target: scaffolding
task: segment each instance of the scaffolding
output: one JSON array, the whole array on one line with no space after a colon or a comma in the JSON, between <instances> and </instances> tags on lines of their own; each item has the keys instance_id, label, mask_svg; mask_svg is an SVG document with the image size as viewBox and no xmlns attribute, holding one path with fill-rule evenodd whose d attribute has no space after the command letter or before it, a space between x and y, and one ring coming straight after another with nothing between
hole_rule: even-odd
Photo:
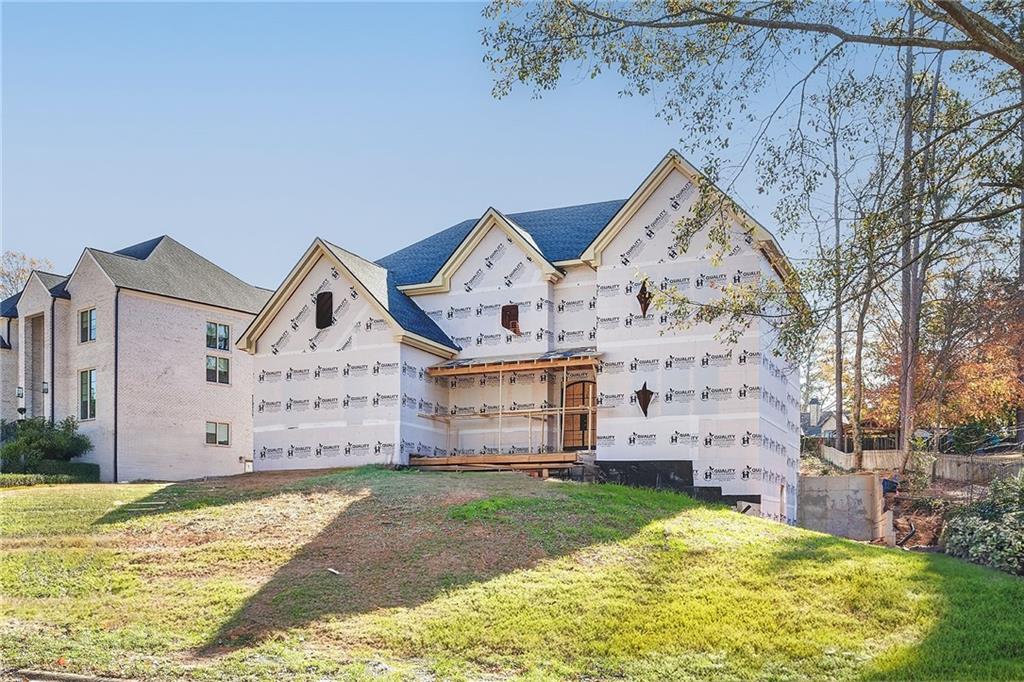
<instances>
[{"instance_id":1,"label":"scaffolding","mask_svg":"<svg viewBox=\"0 0 1024 682\"><path fill-rule=\"evenodd\" d=\"M420 413L418 417L446 424L446 450L452 452L452 425L463 421L476 420L497 420L497 454L473 454L442 457L412 457L409 464L433 468L456 467L460 470L486 468L535 469L546 473L546 469L571 467L577 460L577 452L564 452L567 415L586 415L588 427L584 431L582 447L584 451L594 449L590 425L594 423L597 408L594 384L588 385L584 405L566 407L566 393L569 369L597 369L598 359L595 348L551 352L541 356L481 359L475 360L457 360L427 369L428 377L448 377L472 375L498 375L498 394L497 409L465 414L440 414ZM509 372L547 372L561 370L561 403L558 407L519 409L505 409L504 392L504 375ZM528 426L528 452L523 454L501 454L504 424L507 419L526 419ZM552 418L557 419L558 447L543 453L549 422ZM540 423L540 441L534 439L535 426ZM535 452L535 441L540 445Z\"/></svg>"}]
</instances>

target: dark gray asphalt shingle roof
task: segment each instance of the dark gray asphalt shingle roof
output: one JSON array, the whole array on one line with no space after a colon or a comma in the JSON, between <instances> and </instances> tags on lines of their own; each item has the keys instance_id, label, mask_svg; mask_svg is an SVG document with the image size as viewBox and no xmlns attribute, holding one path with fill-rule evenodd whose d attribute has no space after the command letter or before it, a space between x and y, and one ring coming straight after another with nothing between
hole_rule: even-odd
<instances>
[{"instance_id":1,"label":"dark gray asphalt shingle roof","mask_svg":"<svg viewBox=\"0 0 1024 682\"><path fill-rule=\"evenodd\" d=\"M71 298L66 290L66 284L68 280L68 276L55 274L37 270L33 272L48 290L51 296L59 298ZM23 292L18 293L5 299L0 302L0 317L17 318L18 314L17 305Z\"/></svg>"},{"instance_id":2,"label":"dark gray asphalt shingle roof","mask_svg":"<svg viewBox=\"0 0 1024 682\"><path fill-rule=\"evenodd\" d=\"M398 290L393 273L381 266L366 260L338 246L325 241L326 245L388 312L403 329L424 337L454 350L460 349L422 309L405 294Z\"/></svg>"},{"instance_id":3,"label":"dark gray asphalt shingle roof","mask_svg":"<svg viewBox=\"0 0 1024 682\"><path fill-rule=\"evenodd\" d=\"M14 318L18 317L17 304L21 296L21 291L0 302L0 316Z\"/></svg>"},{"instance_id":4,"label":"dark gray asphalt shingle roof","mask_svg":"<svg viewBox=\"0 0 1024 682\"><path fill-rule=\"evenodd\" d=\"M616 200L589 204L511 214L506 216L531 236L541 252L550 262L577 259L626 201ZM461 222L378 260L378 264L388 269L393 275L398 286L430 281L470 232L478 219L472 219Z\"/></svg>"},{"instance_id":5,"label":"dark gray asphalt shingle roof","mask_svg":"<svg viewBox=\"0 0 1024 682\"><path fill-rule=\"evenodd\" d=\"M248 284L169 237L162 236L113 252L87 249L116 286L251 313L258 312L271 295L271 291Z\"/></svg>"},{"instance_id":6,"label":"dark gray asphalt shingle roof","mask_svg":"<svg viewBox=\"0 0 1024 682\"><path fill-rule=\"evenodd\" d=\"M70 298L66 291L66 284L68 280L68 276L55 274L42 271L34 271L40 280L49 291L51 296L61 298Z\"/></svg>"}]
</instances>

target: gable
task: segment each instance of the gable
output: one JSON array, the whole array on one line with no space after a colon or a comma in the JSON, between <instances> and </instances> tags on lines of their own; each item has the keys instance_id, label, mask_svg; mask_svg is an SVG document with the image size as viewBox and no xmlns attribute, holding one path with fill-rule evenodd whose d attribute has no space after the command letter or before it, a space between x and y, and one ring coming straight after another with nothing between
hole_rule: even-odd
<instances>
[{"instance_id":1,"label":"gable","mask_svg":"<svg viewBox=\"0 0 1024 682\"><path fill-rule=\"evenodd\" d=\"M291 312L293 317L300 314L304 303L314 304L315 293L304 293L302 288L326 286L334 295L340 279L350 289L349 294L353 301L360 297L374 312L363 322L378 330L388 329L396 341L419 346L442 357L451 357L458 349L431 319L394 286L390 271L317 238L239 338L238 347L249 352L256 352L258 343L262 347L269 328L276 324L274 339L290 339L299 329L288 330L281 327L280 318L282 312ZM276 340L272 344L281 352L281 342ZM340 305L340 299L335 298L334 306ZM313 342L311 337L307 341L307 346ZM323 332L321 336L329 336L329 332Z\"/></svg>"},{"instance_id":2,"label":"gable","mask_svg":"<svg viewBox=\"0 0 1024 682\"><path fill-rule=\"evenodd\" d=\"M485 239L490 239L489 244L482 247L486 250L497 246L502 238L493 233L501 233L510 246L518 248L527 260L539 268L548 281L557 281L563 275L541 252L536 242L530 234L496 210L491 207L476 223L441 266L430 281L400 286L401 291L414 295L437 293L444 293L451 290L457 274L465 270L464 264L480 250ZM482 272L473 276L483 276Z\"/></svg>"},{"instance_id":3,"label":"gable","mask_svg":"<svg viewBox=\"0 0 1024 682\"><path fill-rule=\"evenodd\" d=\"M258 352L276 355L345 350L390 343L394 333L393 323L372 302L362 286L357 286L356 279L337 267L325 256L321 254L297 283L287 300L278 308L257 340ZM317 310L318 296L329 292L331 325L321 328L317 328Z\"/></svg>"},{"instance_id":4,"label":"gable","mask_svg":"<svg viewBox=\"0 0 1024 682\"><path fill-rule=\"evenodd\" d=\"M49 308L51 300L56 297L54 291L66 295L63 291L63 283L67 280L57 275L33 271L20 294L17 307L19 316L35 315Z\"/></svg>"},{"instance_id":5,"label":"gable","mask_svg":"<svg viewBox=\"0 0 1024 682\"><path fill-rule=\"evenodd\" d=\"M510 214L504 215L509 221L528 233L544 257L555 265L578 260L581 253L624 204L624 199ZM431 281L445 263L458 248L478 223L479 219L463 221L376 261L393 273L399 286L425 283Z\"/></svg>"},{"instance_id":6,"label":"gable","mask_svg":"<svg viewBox=\"0 0 1024 682\"><path fill-rule=\"evenodd\" d=\"M484 234L471 253L467 255L459 267L451 274L450 285L454 293L469 293L475 291L488 291L513 288L545 282L548 275L548 269L544 268L542 263L537 263L537 253L535 249L526 250L504 230L492 225Z\"/></svg>"},{"instance_id":7,"label":"gable","mask_svg":"<svg viewBox=\"0 0 1024 682\"><path fill-rule=\"evenodd\" d=\"M712 244L708 228L703 229L692 237L685 252L677 242L676 225L688 216L700 198L700 188L690 177L673 168L652 189L645 200L605 243L601 255L601 268L625 268L630 269L683 260L709 260L717 248L718 244ZM726 228L731 247L729 255L734 256L744 251L751 252L753 241L739 223L730 219Z\"/></svg>"},{"instance_id":8,"label":"gable","mask_svg":"<svg viewBox=\"0 0 1024 682\"><path fill-rule=\"evenodd\" d=\"M96 261L88 248L82 254L69 279L67 285L68 291L74 295L81 295L83 288L108 287L113 290L114 284Z\"/></svg>"},{"instance_id":9,"label":"gable","mask_svg":"<svg viewBox=\"0 0 1024 682\"><path fill-rule=\"evenodd\" d=\"M624 249L619 235L628 224L643 223L646 232L653 228L656 233L672 232L675 224L699 197L700 185L705 182L703 175L677 152L673 150L658 164L581 255L581 259L595 267L602 265L614 254L620 260L634 261L629 248L645 250L643 243L635 244L638 238L635 234ZM710 183L706 188L725 196L726 213L733 222L734 233L763 255L782 278L792 275L794 271L771 234L740 207L726 197L719 188ZM703 249L700 239L704 239L703 245L707 244L707 234L696 236L688 251L692 255ZM692 191L685 186L687 182L694 186ZM659 220L662 210L667 214Z\"/></svg>"}]
</instances>

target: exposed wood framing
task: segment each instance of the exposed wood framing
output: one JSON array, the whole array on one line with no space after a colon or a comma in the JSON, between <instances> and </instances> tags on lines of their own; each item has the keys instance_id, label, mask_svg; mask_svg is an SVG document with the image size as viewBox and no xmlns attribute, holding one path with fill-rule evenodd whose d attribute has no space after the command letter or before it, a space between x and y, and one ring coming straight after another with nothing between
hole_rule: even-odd
<instances>
[{"instance_id":1,"label":"exposed wood framing","mask_svg":"<svg viewBox=\"0 0 1024 682\"><path fill-rule=\"evenodd\" d=\"M538 371L548 369L563 369L583 367L596 368L599 359L592 357L582 358L558 358L541 360L535 359L516 360L455 367L435 367L426 369L428 376L439 377L467 375L492 374L510 370L515 371Z\"/></svg>"}]
</instances>

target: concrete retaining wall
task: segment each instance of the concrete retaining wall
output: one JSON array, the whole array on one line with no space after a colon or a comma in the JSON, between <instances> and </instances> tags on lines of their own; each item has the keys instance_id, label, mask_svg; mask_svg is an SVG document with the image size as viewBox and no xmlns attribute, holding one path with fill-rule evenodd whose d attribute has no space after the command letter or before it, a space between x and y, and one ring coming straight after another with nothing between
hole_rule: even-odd
<instances>
[{"instance_id":1,"label":"concrete retaining wall","mask_svg":"<svg viewBox=\"0 0 1024 682\"><path fill-rule=\"evenodd\" d=\"M838 476L801 476L798 491L798 526L860 541L883 539L890 545L895 542L891 511L883 511L883 498L879 475L871 472Z\"/></svg>"}]
</instances>

